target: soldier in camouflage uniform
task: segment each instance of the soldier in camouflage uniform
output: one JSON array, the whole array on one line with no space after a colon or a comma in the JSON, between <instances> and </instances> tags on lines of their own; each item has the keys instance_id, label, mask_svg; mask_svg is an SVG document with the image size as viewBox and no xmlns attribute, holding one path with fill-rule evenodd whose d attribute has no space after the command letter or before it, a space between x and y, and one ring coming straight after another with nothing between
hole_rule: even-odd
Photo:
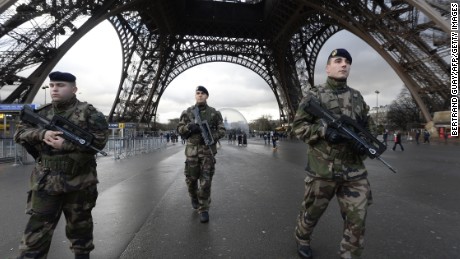
<instances>
[{"instance_id":1,"label":"soldier in camouflage uniform","mask_svg":"<svg viewBox=\"0 0 460 259\"><path fill-rule=\"evenodd\" d=\"M367 209L372 200L370 187L367 177L367 171L363 163L365 156L364 149L358 144L353 143L350 139L342 135L335 129L323 124L321 120L305 111L306 100L311 96L316 97L322 106L338 116L343 114L349 116L368 129L372 123L368 115L369 108L359 92L346 85L352 61L351 55L344 49L335 49L329 56L326 68L328 77L326 83L309 89L300 104L294 120L292 129L296 136L308 144L307 155L308 164L306 169L307 175L305 182L305 194L300 214L298 218L295 233L299 255L303 258L312 258L312 252L310 245L313 229L333 197L337 196L341 214L344 221L343 237L340 246L340 252L341 258L359 258L363 249L363 242Z\"/></svg>"},{"instance_id":2,"label":"soldier in camouflage uniform","mask_svg":"<svg viewBox=\"0 0 460 259\"><path fill-rule=\"evenodd\" d=\"M177 131L181 137L187 139L185 151L186 158L184 174L185 174L189 195L191 198L193 208L198 210L201 222L205 223L209 221L209 215L208 211L211 203L211 185L213 176L215 172L215 154L217 153L216 144L218 140L224 136L226 132L224 127L223 120L221 113L212 107L208 106L206 101L208 98L209 94L206 88L202 86L197 86L195 96L196 104L190 107L181 114L180 121L177 127ZM196 106L198 107L201 120L208 122L214 142L209 146L206 145L202 136L200 126L196 124L193 112Z\"/></svg>"},{"instance_id":3,"label":"soldier in camouflage uniform","mask_svg":"<svg viewBox=\"0 0 460 259\"><path fill-rule=\"evenodd\" d=\"M50 247L53 232L63 211L66 221L66 235L71 243L70 248L78 259L89 258L90 251L94 249L93 240L93 222L91 212L95 205L98 194L97 187L98 182L96 168L95 151L77 146L61 137L61 132L49 130L23 122L18 127L14 137L15 141L35 151L35 167L31 175L26 212L30 217L21 241L19 258L46 258ZM80 102L76 97L76 77L69 73L53 72L49 75L50 80L49 85L52 103L43 106L38 110L38 114L50 120L55 114L59 114L94 135L93 146L99 149L103 149L108 139L108 125L103 114L86 102Z\"/></svg>"}]
</instances>

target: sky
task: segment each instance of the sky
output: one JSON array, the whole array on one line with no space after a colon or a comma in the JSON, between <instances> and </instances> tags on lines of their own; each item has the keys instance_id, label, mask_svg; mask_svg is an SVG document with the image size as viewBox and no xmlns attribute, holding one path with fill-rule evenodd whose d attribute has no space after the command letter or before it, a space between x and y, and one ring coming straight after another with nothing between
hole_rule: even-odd
<instances>
[{"instance_id":1,"label":"sky","mask_svg":"<svg viewBox=\"0 0 460 259\"><path fill-rule=\"evenodd\" d=\"M225 108L237 109L249 122L266 115L272 116L272 119L279 119L279 112L275 97L267 83L255 73L248 69L239 65L221 62L214 62L196 66L185 71L173 80L164 93L160 100L158 110L159 122L167 123L169 119L178 118L183 110L194 104L194 94L196 86L203 85L208 89L209 95L208 104L218 109ZM109 113L116 95L122 69L121 47L115 31L108 22L103 22L88 33L70 49L53 70L71 72L77 77L78 99L89 102L105 114ZM348 85L360 91L368 105L372 107L377 105L377 98L379 106L389 104L397 97L403 86L402 82L390 66L370 47L363 41L347 31L341 31L330 38L323 47L319 55L315 73L316 84L324 82L326 78L325 68L328 55L334 48L344 48L348 50L353 58L353 62L350 75L348 79ZM47 96L47 102L50 102L49 91L44 90L40 90L33 103L41 104L45 103L45 91ZM381 93L377 97L376 90Z\"/></svg>"}]
</instances>

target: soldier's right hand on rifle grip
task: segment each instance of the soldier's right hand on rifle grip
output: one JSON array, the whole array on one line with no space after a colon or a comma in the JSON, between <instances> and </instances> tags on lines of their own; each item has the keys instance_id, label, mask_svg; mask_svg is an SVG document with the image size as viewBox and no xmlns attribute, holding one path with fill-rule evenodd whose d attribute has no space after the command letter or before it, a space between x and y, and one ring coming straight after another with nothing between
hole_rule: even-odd
<instances>
[{"instance_id":1,"label":"soldier's right hand on rifle grip","mask_svg":"<svg viewBox=\"0 0 460 259\"><path fill-rule=\"evenodd\" d=\"M194 123L189 123L187 126L188 130L193 134L196 133L200 133L201 131L201 130L198 124Z\"/></svg>"},{"instance_id":2,"label":"soldier's right hand on rifle grip","mask_svg":"<svg viewBox=\"0 0 460 259\"><path fill-rule=\"evenodd\" d=\"M366 150L365 145L364 147L361 143L357 142L355 142L352 144L352 148L354 152L361 156L366 154Z\"/></svg>"},{"instance_id":3,"label":"soldier's right hand on rifle grip","mask_svg":"<svg viewBox=\"0 0 460 259\"><path fill-rule=\"evenodd\" d=\"M325 137L325 139L329 142L333 144L336 144L344 141L345 140L339 133L336 129L328 127L326 130Z\"/></svg>"}]
</instances>

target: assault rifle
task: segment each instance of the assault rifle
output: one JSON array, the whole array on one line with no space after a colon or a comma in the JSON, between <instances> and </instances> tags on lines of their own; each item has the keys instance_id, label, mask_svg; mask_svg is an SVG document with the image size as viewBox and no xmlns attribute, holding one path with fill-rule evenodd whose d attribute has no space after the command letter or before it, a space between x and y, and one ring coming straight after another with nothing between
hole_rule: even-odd
<instances>
[{"instance_id":1,"label":"assault rifle","mask_svg":"<svg viewBox=\"0 0 460 259\"><path fill-rule=\"evenodd\" d=\"M20 117L22 121L30 123L34 125L40 126L48 130L59 131L63 133L61 136L65 139L79 146L92 149L105 156L107 156L107 153L93 146L92 143L94 136L92 133L86 131L77 125L76 125L67 119L59 115L54 115L51 121L35 112L30 106L24 105L23 109L21 110ZM28 151L33 155L32 153L38 153L31 150L33 152Z\"/></svg>"},{"instance_id":2,"label":"assault rifle","mask_svg":"<svg viewBox=\"0 0 460 259\"><path fill-rule=\"evenodd\" d=\"M207 146L212 146L210 145L214 144L214 140L208 123L206 120L201 120L199 109L200 108L196 107L195 108L193 111L193 112L195 119L195 123L199 125L201 132L202 138L203 136L204 141Z\"/></svg>"},{"instance_id":3,"label":"assault rifle","mask_svg":"<svg viewBox=\"0 0 460 259\"><path fill-rule=\"evenodd\" d=\"M397 172L393 167L379 156L386 150L386 146L354 120L346 115L341 115L338 119L329 111L320 106L319 101L315 97L311 96L307 100L306 105L304 109L307 113L311 114L319 118L329 127L334 128L338 130L340 134L363 146L367 155L372 159L376 158L379 160L391 170L395 173Z\"/></svg>"}]
</instances>

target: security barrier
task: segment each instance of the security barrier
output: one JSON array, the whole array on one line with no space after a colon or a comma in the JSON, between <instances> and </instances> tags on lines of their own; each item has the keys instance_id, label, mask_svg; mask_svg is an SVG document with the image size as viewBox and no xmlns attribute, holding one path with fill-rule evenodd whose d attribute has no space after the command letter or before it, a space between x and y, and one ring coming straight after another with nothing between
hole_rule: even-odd
<instances>
[{"instance_id":1,"label":"security barrier","mask_svg":"<svg viewBox=\"0 0 460 259\"><path fill-rule=\"evenodd\" d=\"M0 163L10 163L14 162L14 165L20 165L27 161L29 156L26 150L21 146L15 143L14 143L13 139L0 139Z\"/></svg>"},{"instance_id":2,"label":"security barrier","mask_svg":"<svg viewBox=\"0 0 460 259\"><path fill-rule=\"evenodd\" d=\"M109 140L104 150L106 152L110 155L114 157L114 159L119 159L137 155L151 152L158 149L165 148L167 143L165 139L160 137L148 137L146 138L119 138L109 139Z\"/></svg>"},{"instance_id":3,"label":"security barrier","mask_svg":"<svg viewBox=\"0 0 460 259\"><path fill-rule=\"evenodd\" d=\"M113 138L109 139L104 149L107 154L114 159L120 159L142 154L149 153L162 148L166 148L167 141L161 137L143 137L141 138ZM21 165L29 162L33 162L33 159L21 145L17 144L11 139L0 139L0 163L14 163L14 165Z\"/></svg>"}]
</instances>

